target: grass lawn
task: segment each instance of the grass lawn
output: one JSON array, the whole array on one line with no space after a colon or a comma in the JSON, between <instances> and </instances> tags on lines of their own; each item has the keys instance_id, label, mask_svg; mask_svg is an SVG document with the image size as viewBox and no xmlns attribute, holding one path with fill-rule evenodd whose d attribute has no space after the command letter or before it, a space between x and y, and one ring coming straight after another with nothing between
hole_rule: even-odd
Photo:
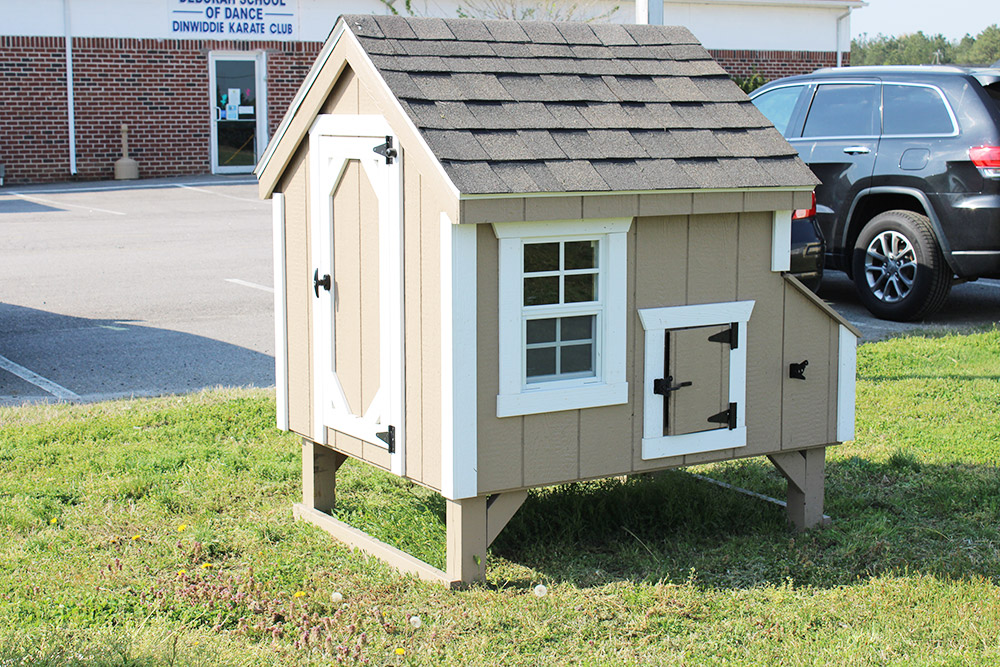
<instances>
[{"instance_id":1,"label":"grass lawn","mask_svg":"<svg viewBox=\"0 0 1000 667\"><path fill-rule=\"evenodd\" d=\"M189 396L92 404L0 408L0 665L239 665L352 664L395 665L684 665L733 663L759 665L1000 665L1000 330L962 336L900 338L859 347L857 439L828 452L826 512L834 518L832 526L798 535L788 531L782 509L676 472L541 490L534 493L491 549L490 583L455 592L399 575L379 562L351 552L319 530L291 520L291 505L300 497L299 441L273 429L272 392L222 389ZM433 493L350 462L338 477L339 517L440 567L444 558L444 502ZM698 467L696 472L781 498L785 484L765 459Z\"/></svg>"}]
</instances>

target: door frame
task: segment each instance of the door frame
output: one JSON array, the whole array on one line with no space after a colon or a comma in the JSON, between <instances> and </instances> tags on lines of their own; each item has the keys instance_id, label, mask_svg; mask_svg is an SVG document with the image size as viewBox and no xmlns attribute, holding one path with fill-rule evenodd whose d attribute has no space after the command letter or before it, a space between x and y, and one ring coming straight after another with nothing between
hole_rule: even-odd
<instances>
[{"instance_id":1,"label":"door frame","mask_svg":"<svg viewBox=\"0 0 1000 667\"><path fill-rule=\"evenodd\" d=\"M239 173L251 173L260 159L268 143L266 68L266 52L262 51L249 52L237 51L212 51L208 53L209 75L209 93L210 157L211 173L216 174ZM248 165L231 167L219 165L216 94L216 62L221 61L234 61L251 61L255 63L255 79L257 95L256 124L256 144L254 165Z\"/></svg>"},{"instance_id":2,"label":"door frame","mask_svg":"<svg viewBox=\"0 0 1000 667\"><path fill-rule=\"evenodd\" d=\"M638 311L645 336L644 355L642 460L648 460L665 457L742 447L746 445L746 398L747 324L756 301L740 301L708 304L642 309ZM663 376L665 335L667 330L733 324L738 328L737 334L738 346L730 348L729 369L729 402L736 406L735 428L716 429L670 436L663 435L663 400L654 391L654 381Z\"/></svg>"},{"instance_id":3,"label":"door frame","mask_svg":"<svg viewBox=\"0 0 1000 667\"><path fill-rule=\"evenodd\" d=\"M373 158L386 168L385 201L379 200L379 324L380 386L372 405L381 402L381 426L394 426L394 449L375 436L369 414L359 417L351 413L335 372L333 349L336 334L330 300L336 297L333 289L312 300L313 324L313 378L314 418L313 441L327 445L327 427L363 440L372 445L390 450L390 470L399 475L405 475L405 457L403 273L403 185L402 152L387 120L379 115L319 115L309 133L310 175L310 222L312 267L320 273L335 276L333 245L332 194L350 159ZM358 151L337 165L329 167L323 165L331 140L341 139L357 144ZM371 150L384 141L386 136L393 137L397 152L392 164L381 163L385 158ZM360 167L363 174L370 174L370 165ZM371 183L379 197L379 183ZM328 238L330 242L317 242Z\"/></svg>"}]
</instances>

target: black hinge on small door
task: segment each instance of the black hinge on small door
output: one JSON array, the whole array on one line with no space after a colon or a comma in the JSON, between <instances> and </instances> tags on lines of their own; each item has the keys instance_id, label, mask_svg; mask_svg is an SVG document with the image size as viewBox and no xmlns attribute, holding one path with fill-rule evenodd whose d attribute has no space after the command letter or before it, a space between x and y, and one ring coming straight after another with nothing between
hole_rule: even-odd
<instances>
[{"instance_id":1,"label":"black hinge on small door","mask_svg":"<svg viewBox=\"0 0 1000 667\"><path fill-rule=\"evenodd\" d=\"M373 148L373 152L383 156L386 160L386 164L392 164L394 158L398 155L397 151L393 147L393 138L387 134L385 137L386 142Z\"/></svg>"},{"instance_id":2,"label":"black hinge on small door","mask_svg":"<svg viewBox=\"0 0 1000 667\"><path fill-rule=\"evenodd\" d=\"M707 341L728 344L731 349L737 349L739 344L738 337L738 323L735 322L731 324L729 329L721 331L709 337Z\"/></svg>"},{"instance_id":3,"label":"black hinge on small door","mask_svg":"<svg viewBox=\"0 0 1000 667\"><path fill-rule=\"evenodd\" d=\"M707 420L708 422L721 424L727 426L729 430L734 430L736 427L737 415L737 403L731 402L728 409L711 416Z\"/></svg>"},{"instance_id":4,"label":"black hinge on small door","mask_svg":"<svg viewBox=\"0 0 1000 667\"><path fill-rule=\"evenodd\" d=\"M387 432L377 432L376 435L379 439L386 443L388 447L388 451L391 455L395 453L395 426L389 425Z\"/></svg>"}]
</instances>

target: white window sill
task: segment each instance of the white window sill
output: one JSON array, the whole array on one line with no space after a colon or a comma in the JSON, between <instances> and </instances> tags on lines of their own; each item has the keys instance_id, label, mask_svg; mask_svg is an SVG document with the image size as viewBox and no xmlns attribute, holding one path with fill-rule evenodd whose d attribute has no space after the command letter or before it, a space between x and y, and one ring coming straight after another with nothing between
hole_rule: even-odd
<instances>
[{"instance_id":1,"label":"white window sill","mask_svg":"<svg viewBox=\"0 0 1000 667\"><path fill-rule=\"evenodd\" d=\"M598 383L591 385L560 389L544 389L530 390L516 394L502 394L497 396L497 417L508 417L625 404L628 400L628 382L621 382L612 384Z\"/></svg>"}]
</instances>

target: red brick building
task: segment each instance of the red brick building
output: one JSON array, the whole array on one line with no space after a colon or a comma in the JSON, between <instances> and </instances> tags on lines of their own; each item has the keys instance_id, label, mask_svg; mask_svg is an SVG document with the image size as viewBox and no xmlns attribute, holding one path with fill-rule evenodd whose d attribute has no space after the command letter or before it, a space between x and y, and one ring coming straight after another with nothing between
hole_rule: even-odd
<instances>
[{"instance_id":1,"label":"red brick building","mask_svg":"<svg viewBox=\"0 0 1000 667\"><path fill-rule=\"evenodd\" d=\"M6 11L0 30L0 162L5 184L112 178L114 161L121 156L121 125L127 125L129 155L138 162L141 177L250 172L292 100L337 17L343 13L386 13L385 3L374 0L37 0ZM769 79L846 62L850 42L849 11L864 4L854 0L663 0L663 22L688 26L728 71L741 77L756 72ZM625 5L608 20L630 23L636 19L635 6ZM456 17L458 4L449 0L427 12ZM649 6L639 5L640 21Z\"/></svg>"}]
</instances>

